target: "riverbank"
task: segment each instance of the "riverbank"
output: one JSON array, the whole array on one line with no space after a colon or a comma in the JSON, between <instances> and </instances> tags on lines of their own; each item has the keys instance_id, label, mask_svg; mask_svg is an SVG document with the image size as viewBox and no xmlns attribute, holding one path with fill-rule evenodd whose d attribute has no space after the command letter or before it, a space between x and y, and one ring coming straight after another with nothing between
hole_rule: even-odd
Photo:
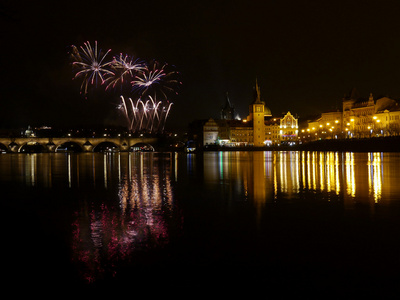
<instances>
[{"instance_id":1,"label":"riverbank","mask_svg":"<svg viewBox=\"0 0 400 300\"><path fill-rule=\"evenodd\" d=\"M363 152L400 152L400 136L394 137L379 137L375 138L355 139L328 140L321 140L295 146L299 149L297 150L320 151L340 151Z\"/></svg>"},{"instance_id":2,"label":"riverbank","mask_svg":"<svg viewBox=\"0 0 400 300\"><path fill-rule=\"evenodd\" d=\"M359 152L400 152L400 135L395 137L382 137L363 139L335 139L314 141L292 146L283 146L249 147L234 147L214 146L202 149L204 151L290 151L288 150L297 151L336 151Z\"/></svg>"}]
</instances>

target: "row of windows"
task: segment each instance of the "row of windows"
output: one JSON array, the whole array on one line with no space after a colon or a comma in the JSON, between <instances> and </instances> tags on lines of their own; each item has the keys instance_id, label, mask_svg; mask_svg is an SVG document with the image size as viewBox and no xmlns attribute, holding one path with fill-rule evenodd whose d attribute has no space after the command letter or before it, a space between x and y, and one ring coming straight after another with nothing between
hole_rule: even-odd
<instances>
[{"instance_id":1,"label":"row of windows","mask_svg":"<svg viewBox=\"0 0 400 300\"><path fill-rule=\"evenodd\" d=\"M359 122L356 124L360 125L368 123L372 123L372 119L373 120L369 115L369 117L359 118ZM398 115L394 115L396 116L386 116L386 121L390 120L391 121L396 121L400 120L400 116Z\"/></svg>"},{"instance_id":2,"label":"row of windows","mask_svg":"<svg viewBox=\"0 0 400 300\"><path fill-rule=\"evenodd\" d=\"M358 126L357 130L362 131L366 131L371 129L367 127L369 127L370 126L362 125L360 126Z\"/></svg>"},{"instance_id":3,"label":"row of windows","mask_svg":"<svg viewBox=\"0 0 400 300\"><path fill-rule=\"evenodd\" d=\"M253 136L253 132L243 133L232 132L231 135L234 136ZM270 135L275 134L275 135L279 133L279 130L274 130L276 131L265 132L266 135ZM291 133L293 132L291 131L287 131Z\"/></svg>"},{"instance_id":4,"label":"row of windows","mask_svg":"<svg viewBox=\"0 0 400 300\"><path fill-rule=\"evenodd\" d=\"M374 113L374 109L372 107L372 109L357 111L356 109L354 112L356 116L370 116Z\"/></svg>"},{"instance_id":5,"label":"row of windows","mask_svg":"<svg viewBox=\"0 0 400 300\"><path fill-rule=\"evenodd\" d=\"M237 139L240 138L244 138L250 137L254 136L251 134L245 135L247 134L232 134L232 139L237 138ZM281 136L278 134L267 134L266 137L271 138L278 138ZM295 133L293 132L288 132L284 134L292 135L295 135Z\"/></svg>"},{"instance_id":6,"label":"row of windows","mask_svg":"<svg viewBox=\"0 0 400 300\"><path fill-rule=\"evenodd\" d=\"M254 135L250 132L251 133L232 133L232 136L252 136Z\"/></svg>"}]
</instances>

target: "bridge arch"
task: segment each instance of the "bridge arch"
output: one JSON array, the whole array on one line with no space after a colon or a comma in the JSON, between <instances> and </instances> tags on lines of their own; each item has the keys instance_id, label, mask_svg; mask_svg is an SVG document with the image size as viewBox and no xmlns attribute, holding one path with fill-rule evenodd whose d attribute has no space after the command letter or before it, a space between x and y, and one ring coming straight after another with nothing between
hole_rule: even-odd
<instances>
[{"instance_id":1,"label":"bridge arch","mask_svg":"<svg viewBox=\"0 0 400 300\"><path fill-rule=\"evenodd\" d=\"M119 152L120 150L120 149L117 144L113 143L115 142L108 141L105 141L101 142L95 146L94 145L93 152Z\"/></svg>"},{"instance_id":2,"label":"bridge arch","mask_svg":"<svg viewBox=\"0 0 400 300\"><path fill-rule=\"evenodd\" d=\"M129 150L131 152L154 152L155 150L153 146L149 144L140 142L142 143L137 143L130 147Z\"/></svg>"},{"instance_id":3,"label":"bridge arch","mask_svg":"<svg viewBox=\"0 0 400 300\"><path fill-rule=\"evenodd\" d=\"M69 141L61 144L56 147L55 152L82 152L82 147L79 143L71 141Z\"/></svg>"},{"instance_id":4,"label":"bridge arch","mask_svg":"<svg viewBox=\"0 0 400 300\"><path fill-rule=\"evenodd\" d=\"M11 152L18 152L20 147L17 143L13 142L11 142L8 147Z\"/></svg>"},{"instance_id":5,"label":"bridge arch","mask_svg":"<svg viewBox=\"0 0 400 300\"><path fill-rule=\"evenodd\" d=\"M71 144L64 144L69 142L77 143L74 145L79 145L74 151L92 152L100 143L107 142L113 143L112 148L116 151L154 151L153 145L157 143L158 139L154 137L78 137L29 137L1 138L0 136L0 144L6 145L6 151L14 153L20 152L21 148L25 151L31 148L33 144L37 143L35 147L40 149L36 151L51 152L55 152L68 151L68 146L66 150L65 145L73 145ZM141 146L143 143L146 147ZM97 147L97 151L101 148ZM37 145L38 144L42 145L42 147ZM27 144L30 146L23 146Z\"/></svg>"},{"instance_id":6,"label":"bridge arch","mask_svg":"<svg viewBox=\"0 0 400 300\"><path fill-rule=\"evenodd\" d=\"M46 152L46 148L41 144L36 142L29 142L24 144L19 147L18 152L23 153L39 153Z\"/></svg>"},{"instance_id":7,"label":"bridge arch","mask_svg":"<svg viewBox=\"0 0 400 300\"><path fill-rule=\"evenodd\" d=\"M7 145L6 147L4 144L0 143L0 153L3 153L8 151Z\"/></svg>"}]
</instances>

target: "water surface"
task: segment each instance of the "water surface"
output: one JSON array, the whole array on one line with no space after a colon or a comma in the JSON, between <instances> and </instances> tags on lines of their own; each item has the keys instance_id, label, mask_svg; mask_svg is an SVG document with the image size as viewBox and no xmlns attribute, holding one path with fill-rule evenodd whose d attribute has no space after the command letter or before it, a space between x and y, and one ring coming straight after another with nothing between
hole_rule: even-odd
<instances>
[{"instance_id":1,"label":"water surface","mask_svg":"<svg viewBox=\"0 0 400 300\"><path fill-rule=\"evenodd\" d=\"M397 286L400 263L400 153L285 152L250 152L208 152L195 154L175 153L148 153L12 154L0 155L0 174L4 236L3 241L7 256L5 271L10 282L22 281L38 284L42 282L62 286L80 286L99 287L132 284L139 286L184 286L221 287L227 284L244 287L254 286L265 289L287 291L287 285L297 289L328 289L338 293L346 291L387 291Z\"/></svg>"}]
</instances>

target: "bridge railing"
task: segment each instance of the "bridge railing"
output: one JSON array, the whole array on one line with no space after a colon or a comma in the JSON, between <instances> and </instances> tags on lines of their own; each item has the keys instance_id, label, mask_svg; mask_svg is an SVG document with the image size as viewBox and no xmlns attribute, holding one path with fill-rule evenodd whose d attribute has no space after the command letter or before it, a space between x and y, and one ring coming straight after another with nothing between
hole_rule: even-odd
<instances>
[{"instance_id":1,"label":"bridge railing","mask_svg":"<svg viewBox=\"0 0 400 300\"><path fill-rule=\"evenodd\" d=\"M95 148L103 143L112 143L120 151L129 151L134 146L138 144L147 144L154 147L158 140L157 138L152 138L112 137L85 138L79 137L52 138L36 137L20 137L16 138L0 138L0 148L5 152L22 152L25 148L30 150L25 152L56 152L60 147L70 145L75 145L80 148L82 152L93 152Z\"/></svg>"}]
</instances>

